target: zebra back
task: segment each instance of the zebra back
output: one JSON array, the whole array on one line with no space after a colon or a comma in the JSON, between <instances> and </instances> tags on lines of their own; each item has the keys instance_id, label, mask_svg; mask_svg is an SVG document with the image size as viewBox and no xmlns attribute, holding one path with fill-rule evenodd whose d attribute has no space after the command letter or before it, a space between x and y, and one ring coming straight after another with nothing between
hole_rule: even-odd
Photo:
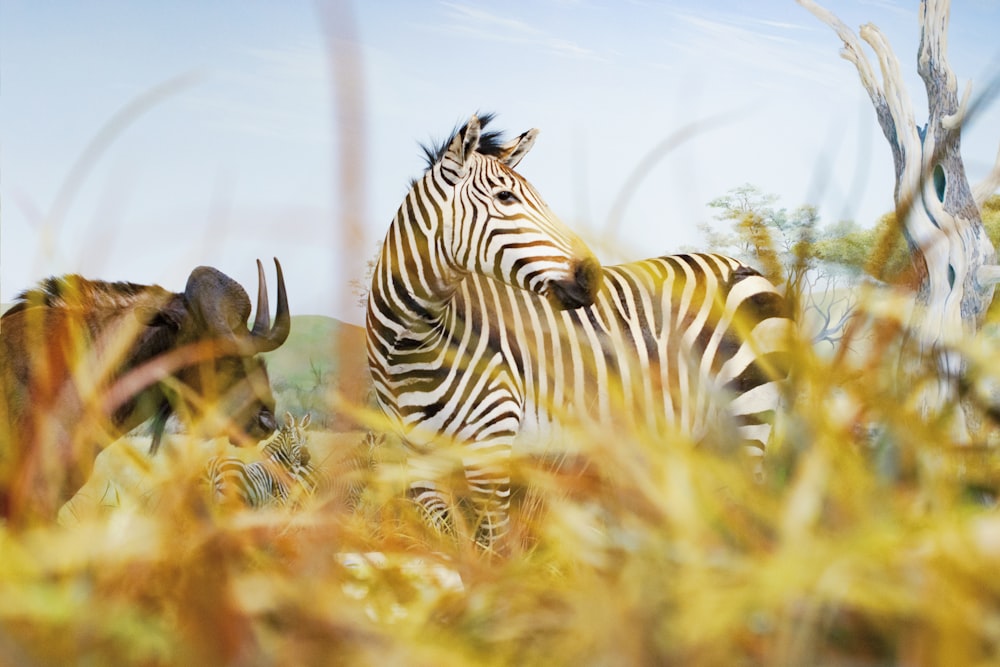
<instances>
[{"instance_id":1,"label":"zebra back","mask_svg":"<svg viewBox=\"0 0 1000 667\"><path fill-rule=\"evenodd\" d=\"M239 506L257 508L274 505L283 505L288 499L288 486L272 465L265 461L248 462L236 457L214 457L207 463L206 478L211 498L217 504L225 506Z\"/></svg>"}]
</instances>

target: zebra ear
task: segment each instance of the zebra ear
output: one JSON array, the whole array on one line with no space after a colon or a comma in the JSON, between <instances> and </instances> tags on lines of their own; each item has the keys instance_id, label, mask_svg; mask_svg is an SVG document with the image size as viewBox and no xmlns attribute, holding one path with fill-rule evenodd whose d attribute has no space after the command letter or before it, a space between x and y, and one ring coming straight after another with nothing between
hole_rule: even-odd
<instances>
[{"instance_id":1,"label":"zebra ear","mask_svg":"<svg viewBox=\"0 0 1000 667\"><path fill-rule=\"evenodd\" d=\"M306 428L310 424L311 420L311 413L306 413L302 419L300 423L300 428Z\"/></svg>"},{"instance_id":2,"label":"zebra ear","mask_svg":"<svg viewBox=\"0 0 1000 667\"><path fill-rule=\"evenodd\" d=\"M538 134L539 130L533 128L523 133L511 141L501 146L497 157L502 163L511 168L514 169L524 156L531 148Z\"/></svg>"},{"instance_id":3,"label":"zebra ear","mask_svg":"<svg viewBox=\"0 0 1000 667\"><path fill-rule=\"evenodd\" d=\"M463 173L469 159L478 148L481 129L480 122L477 116L473 115L465 126L458 132L452 140L446 152L445 156L455 162Z\"/></svg>"}]
</instances>

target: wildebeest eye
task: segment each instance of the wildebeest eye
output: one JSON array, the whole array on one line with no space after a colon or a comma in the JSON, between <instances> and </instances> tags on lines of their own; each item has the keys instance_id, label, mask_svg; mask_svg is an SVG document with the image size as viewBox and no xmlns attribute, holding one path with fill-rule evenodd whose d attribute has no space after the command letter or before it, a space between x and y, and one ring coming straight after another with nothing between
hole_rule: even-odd
<instances>
[{"instance_id":1,"label":"wildebeest eye","mask_svg":"<svg viewBox=\"0 0 1000 667\"><path fill-rule=\"evenodd\" d=\"M512 192L507 190L503 190L496 193L495 197L502 203L513 203L519 200Z\"/></svg>"}]
</instances>

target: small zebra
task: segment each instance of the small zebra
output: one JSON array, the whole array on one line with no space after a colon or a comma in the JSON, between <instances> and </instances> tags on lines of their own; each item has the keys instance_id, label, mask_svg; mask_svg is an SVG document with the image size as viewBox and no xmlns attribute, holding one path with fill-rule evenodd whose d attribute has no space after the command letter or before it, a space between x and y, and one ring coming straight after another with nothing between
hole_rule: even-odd
<instances>
[{"instance_id":1,"label":"small zebra","mask_svg":"<svg viewBox=\"0 0 1000 667\"><path fill-rule=\"evenodd\" d=\"M310 462L311 456L306 444L307 438L305 431L311 420L311 415L307 413L297 424L293 415L285 412L285 423L267 443L263 450L264 459L252 462L247 462L235 457L214 457L209 461L206 477L213 499L220 504L236 504L253 508L285 505L291 500L312 496L323 484L323 476Z\"/></svg>"},{"instance_id":2,"label":"small zebra","mask_svg":"<svg viewBox=\"0 0 1000 667\"><path fill-rule=\"evenodd\" d=\"M728 424L757 469L771 433L771 416L781 399L778 386L786 374L786 344L793 327L780 292L758 272L737 260L712 253L665 256L604 268L581 239L554 215L534 188L514 169L533 144L537 130L530 130L503 144L497 132L482 130L491 117L473 117L438 148L425 148L429 168L412 186L388 230L373 273L366 318L368 359L378 404L411 453L409 493L435 525L450 533L452 501L438 463L426 454L457 443L476 516L475 540L491 551L509 532L512 452L558 441L564 422L593 421L607 429L625 426L667 436L679 429L696 440Z\"/></svg>"}]
</instances>

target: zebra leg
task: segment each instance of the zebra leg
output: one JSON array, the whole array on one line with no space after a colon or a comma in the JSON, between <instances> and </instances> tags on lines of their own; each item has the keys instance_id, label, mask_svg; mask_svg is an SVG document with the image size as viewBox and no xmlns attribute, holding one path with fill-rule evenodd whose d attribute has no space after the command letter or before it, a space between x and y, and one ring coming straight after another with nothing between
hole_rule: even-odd
<instances>
[{"instance_id":1,"label":"zebra leg","mask_svg":"<svg viewBox=\"0 0 1000 667\"><path fill-rule=\"evenodd\" d=\"M491 441L487 446L482 443L472 445L475 453L463 459L466 478L476 516L475 542L488 553L502 553L506 551L505 539L510 529L511 463L511 446L509 442L501 442Z\"/></svg>"},{"instance_id":2,"label":"zebra leg","mask_svg":"<svg viewBox=\"0 0 1000 667\"><path fill-rule=\"evenodd\" d=\"M452 504L450 496L442 487L443 480L448 471L443 470L426 456L413 455L408 458L408 465L411 481L409 485L408 496L417 506L426 523L436 530L439 535L456 536L452 516Z\"/></svg>"},{"instance_id":3,"label":"zebra leg","mask_svg":"<svg viewBox=\"0 0 1000 667\"><path fill-rule=\"evenodd\" d=\"M764 457L773 432L774 422L781 400L779 382L773 381L759 385L737 397L730 404L730 411L737 424L737 429L741 438L744 458L757 482L762 483L765 478Z\"/></svg>"}]
</instances>

